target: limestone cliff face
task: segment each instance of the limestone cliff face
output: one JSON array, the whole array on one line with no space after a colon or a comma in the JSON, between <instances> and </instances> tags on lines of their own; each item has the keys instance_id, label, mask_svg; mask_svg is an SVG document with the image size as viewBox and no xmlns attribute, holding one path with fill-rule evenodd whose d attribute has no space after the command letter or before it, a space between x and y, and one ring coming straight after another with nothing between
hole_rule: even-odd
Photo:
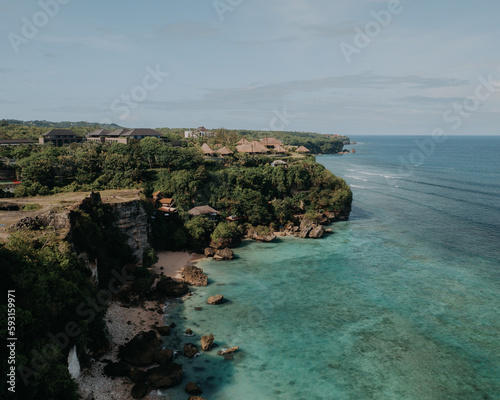
<instances>
[{"instance_id":1,"label":"limestone cliff face","mask_svg":"<svg viewBox=\"0 0 500 400\"><path fill-rule=\"evenodd\" d=\"M138 262L142 262L144 249L145 251L149 246L148 235L150 231L147 214L143 204L140 200L131 200L133 201L112 204L113 210L116 220L116 225L128 238L127 243L131 248Z\"/></svg>"}]
</instances>

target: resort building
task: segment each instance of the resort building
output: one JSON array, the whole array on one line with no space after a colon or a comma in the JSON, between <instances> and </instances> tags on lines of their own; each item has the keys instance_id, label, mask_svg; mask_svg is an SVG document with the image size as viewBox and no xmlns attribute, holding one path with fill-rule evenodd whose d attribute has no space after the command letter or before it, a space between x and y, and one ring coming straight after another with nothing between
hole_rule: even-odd
<instances>
[{"instance_id":1,"label":"resort building","mask_svg":"<svg viewBox=\"0 0 500 400\"><path fill-rule=\"evenodd\" d=\"M196 216L205 215L209 217L210 219L215 220L217 219L220 213L220 212L207 205L203 206L201 206L195 207L188 211L188 214L193 217Z\"/></svg>"},{"instance_id":2,"label":"resort building","mask_svg":"<svg viewBox=\"0 0 500 400\"><path fill-rule=\"evenodd\" d=\"M271 137L267 137L260 140L260 143L264 146L268 148L276 148L277 146L281 146L284 144L279 140Z\"/></svg>"},{"instance_id":3,"label":"resort building","mask_svg":"<svg viewBox=\"0 0 500 400\"><path fill-rule=\"evenodd\" d=\"M213 156L217 153L206 143L204 143L201 148L202 151L205 156Z\"/></svg>"},{"instance_id":4,"label":"resort building","mask_svg":"<svg viewBox=\"0 0 500 400\"><path fill-rule=\"evenodd\" d=\"M249 144L250 143L247 139L243 137L243 138L239 140L236 144L239 145Z\"/></svg>"},{"instance_id":5,"label":"resort building","mask_svg":"<svg viewBox=\"0 0 500 400\"><path fill-rule=\"evenodd\" d=\"M27 145L36 143L35 141L27 139L1 139L0 142L0 146L10 146Z\"/></svg>"},{"instance_id":6,"label":"resort building","mask_svg":"<svg viewBox=\"0 0 500 400\"><path fill-rule=\"evenodd\" d=\"M301 146L299 147L295 150L297 153L310 153L310 150L308 149L304 146Z\"/></svg>"},{"instance_id":7,"label":"resort building","mask_svg":"<svg viewBox=\"0 0 500 400\"><path fill-rule=\"evenodd\" d=\"M212 131L207 130L204 126L200 127L195 130L189 130L184 132L184 137L187 138L195 138L212 137L213 135Z\"/></svg>"},{"instance_id":8,"label":"resort building","mask_svg":"<svg viewBox=\"0 0 500 400\"><path fill-rule=\"evenodd\" d=\"M73 131L66 129L51 129L51 130L42 135L39 139L39 144L47 144L52 143L55 147L60 147L64 145L68 145L74 143L80 143L84 141L84 138L77 136Z\"/></svg>"},{"instance_id":9,"label":"resort building","mask_svg":"<svg viewBox=\"0 0 500 400\"><path fill-rule=\"evenodd\" d=\"M288 151L281 145L276 145L278 146L274 147L274 152L277 154L284 154Z\"/></svg>"},{"instance_id":10,"label":"resort building","mask_svg":"<svg viewBox=\"0 0 500 400\"><path fill-rule=\"evenodd\" d=\"M260 142L254 141L253 142L246 144L239 145L236 147L238 152L242 153L255 154L264 154L269 152L269 149L261 144Z\"/></svg>"},{"instance_id":11,"label":"resort building","mask_svg":"<svg viewBox=\"0 0 500 400\"><path fill-rule=\"evenodd\" d=\"M161 133L152 129L131 129L120 128L112 131L101 129L90 133L86 136L88 141L92 141L101 143L112 142L127 144L132 140L140 140L147 137L155 137L161 140Z\"/></svg>"},{"instance_id":12,"label":"resort building","mask_svg":"<svg viewBox=\"0 0 500 400\"><path fill-rule=\"evenodd\" d=\"M234 153L230 150L225 146L216 151L218 154L223 157L228 156L234 155L232 154Z\"/></svg>"}]
</instances>

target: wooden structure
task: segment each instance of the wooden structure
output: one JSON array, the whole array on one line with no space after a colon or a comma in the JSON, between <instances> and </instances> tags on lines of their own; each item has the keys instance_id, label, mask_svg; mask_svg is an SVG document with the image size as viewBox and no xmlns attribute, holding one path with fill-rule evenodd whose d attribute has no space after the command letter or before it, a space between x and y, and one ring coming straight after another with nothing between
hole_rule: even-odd
<instances>
[{"instance_id":1,"label":"wooden structure","mask_svg":"<svg viewBox=\"0 0 500 400\"><path fill-rule=\"evenodd\" d=\"M253 142L246 144L239 145L236 147L238 152L242 153L255 154L264 154L269 152L269 149L260 143L256 141L253 141Z\"/></svg>"},{"instance_id":2,"label":"wooden structure","mask_svg":"<svg viewBox=\"0 0 500 400\"><path fill-rule=\"evenodd\" d=\"M271 137L267 137L260 140L260 143L268 148L275 148L278 146L282 146L283 144L281 141L275 138Z\"/></svg>"},{"instance_id":3,"label":"wooden structure","mask_svg":"<svg viewBox=\"0 0 500 400\"><path fill-rule=\"evenodd\" d=\"M206 143L204 143L201 148L202 151L205 156L211 156L215 155L215 151Z\"/></svg>"},{"instance_id":4,"label":"wooden structure","mask_svg":"<svg viewBox=\"0 0 500 400\"><path fill-rule=\"evenodd\" d=\"M301 146L295 150L298 153L310 153L310 150L308 149L304 146Z\"/></svg>"},{"instance_id":5,"label":"wooden structure","mask_svg":"<svg viewBox=\"0 0 500 400\"><path fill-rule=\"evenodd\" d=\"M195 207L188 211L188 214L193 217L196 216L205 215L214 220L219 216L220 212L207 205L203 205L205 206L201 206Z\"/></svg>"},{"instance_id":6,"label":"wooden structure","mask_svg":"<svg viewBox=\"0 0 500 400\"><path fill-rule=\"evenodd\" d=\"M225 146L221 148L217 151L218 154L222 156L222 157L227 156L233 155L233 152L230 150Z\"/></svg>"}]
</instances>

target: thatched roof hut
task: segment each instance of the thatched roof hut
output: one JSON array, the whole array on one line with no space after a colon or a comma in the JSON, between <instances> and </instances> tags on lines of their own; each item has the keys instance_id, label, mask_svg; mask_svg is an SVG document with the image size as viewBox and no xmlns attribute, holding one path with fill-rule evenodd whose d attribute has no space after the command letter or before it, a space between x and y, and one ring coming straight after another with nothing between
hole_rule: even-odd
<instances>
[{"instance_id":1,"label":"thatched roof hut","mask_svg":"<svg viewBox=\"0 0 500 400\"><path fill-rule=\"evenodd\" d=\"M310 150L308 149L304 146L301 146L295 150L298 153L310 153Z\"/></svg>"},{"instance_id":2,"label":"thatched roof hut","mask_svg":"<svg viewBox=\"0 0 500 400\"><path fill-rule=\"evenodd\" d=\"M243 137L243 138L238 141L237 144L238 145L248 144L250 143L247 139Z\"/></svg>"},{"instance_id":3,"label":"thatched roof hut","mask_svg":"<svg viewBox=\"0 0 500 400\"><path fill-rule=\"evenodd\" d=\"M274 149L275 152L285 154L287 150L281 145L277 145Z\"/></svg>"},{"instance_id":4,"label":"thatched roof hut","mask_svg":"<svg viewBox=\"0 0 500 400\"><path fill-rule=\"evenodd\" d=\"M207 205L203 206L201 206L195 207L188 211L189 215L193 216L206 215L216 215L220 214L219 211L218 211Z\"/></svg>"},{"instance_id":5,"label":"thatched roof hut","mask_svg":"<svg viewBox=\"0 0 500 400\"><path fill-rule=\"evenodd\" d=\"M225 156L233 155L233 152L230 150L225 146L221 148L216 152L220 155Z\"/></svg>"},{"instance_id":6,"label":"thatched roof hut","mask_svg":"<svg viewBox=\"0 0 500 400\"><path fill-rule=\"evenodd\" d=\"M206 155L214 155L215 151L206 143L204 143L201 148L203 153Z\"/></svg>"},{"instance_id":7,"label":"thatched roof hut","mask_svg":"<svg viewBox=\"0 0 500 400\"><path fill-rule=\"evenodd\" d=\"M250 143L237 146L238 153L239 152L243 153L256 154L260 154L269 152L269 150L264 146L258 142L254 141Z\"/></svg>"},{"instance_id":8,"label":"thatched roof hut","mask_svg":"<svg viewBox=\"0 0 500 400\"><path fill-rule=\"evenodd\" d=\"M271 137L269 137L261 139L260 143L265 146L268 147L275 147L283 144L281 141L275 138Z\"/></svg>"}]
</instances>

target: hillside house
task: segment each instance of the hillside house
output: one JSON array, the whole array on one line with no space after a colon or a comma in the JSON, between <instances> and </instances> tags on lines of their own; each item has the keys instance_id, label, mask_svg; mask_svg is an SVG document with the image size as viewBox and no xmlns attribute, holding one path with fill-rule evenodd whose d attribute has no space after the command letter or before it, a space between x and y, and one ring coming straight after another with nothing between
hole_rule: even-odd
<instances>
[{"instance_id":1,"label":"hillside house","mask_svg":"<svg viewBox=\"0 0 500 400\"><path fill-rule=\"evenodd\" d=\"M68 145L74 143L80 143L84 141L84 138L77 136L73 131L66 129L51 129L51 130L42 135L39 139L39 144L47 144L52 143L56 147L60 147L64 145Z\"/></svg>"}]
</instances>

